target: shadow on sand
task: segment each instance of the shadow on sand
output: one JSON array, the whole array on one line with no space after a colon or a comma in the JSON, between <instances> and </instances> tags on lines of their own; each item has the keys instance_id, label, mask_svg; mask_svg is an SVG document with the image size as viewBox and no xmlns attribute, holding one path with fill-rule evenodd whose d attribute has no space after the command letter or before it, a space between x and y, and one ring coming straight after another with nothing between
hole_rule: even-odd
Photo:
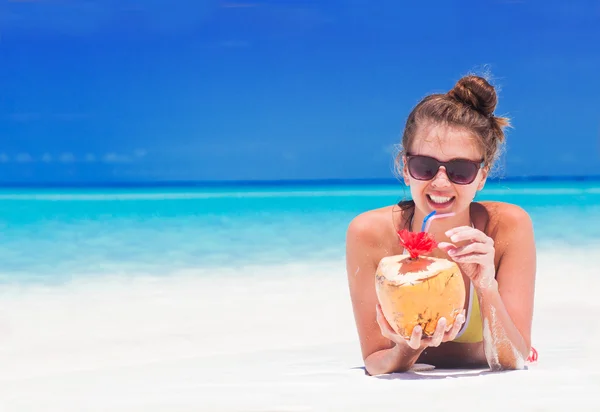
<instances>
[{"instance_id":1,"label":"shadow on sand","mask_svg":"<svg viewBox=\"0 0 600 412\"><path fill-rule=\"evenodd\" d=\"M510 371L512 370L500 371L492 371L488 369L476 368L470 369L460 368L462 369L439 368L425 371L415 371L411 370L401 373L394 373L371 376L376 379L387 380L414 380L437 379L460 378L469 378L494 374L503 374L517 371ZM355 367L354 370L362 370L365 375L369 376L364 367Z\"/></svg>"}]
</instances>

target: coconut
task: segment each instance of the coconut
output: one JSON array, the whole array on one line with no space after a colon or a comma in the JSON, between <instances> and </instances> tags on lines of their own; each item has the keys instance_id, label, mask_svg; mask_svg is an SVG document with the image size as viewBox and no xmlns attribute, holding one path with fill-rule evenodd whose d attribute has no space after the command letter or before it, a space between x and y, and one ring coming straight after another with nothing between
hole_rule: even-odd
<instances>
[{"instance_id":1,"label":"coconut","mask_svg":"<svg viewBox=\"0 0 600 412\"><path fill-rule=\"evenodd\" d=\"M448 328L452 325L464 306L466 290L462 274L457 264L449 259L426 256L421 256L437 246L432 237L423 232L415 233L404 231L399 232L401 242L410 254L384 257L379 263L376 273L376 292L384 316L395 332L409 339L416 325L420 325L425 336L431 336L435 331L438 321L442 317L446 318Z\"/></svg>"}]
</instances>

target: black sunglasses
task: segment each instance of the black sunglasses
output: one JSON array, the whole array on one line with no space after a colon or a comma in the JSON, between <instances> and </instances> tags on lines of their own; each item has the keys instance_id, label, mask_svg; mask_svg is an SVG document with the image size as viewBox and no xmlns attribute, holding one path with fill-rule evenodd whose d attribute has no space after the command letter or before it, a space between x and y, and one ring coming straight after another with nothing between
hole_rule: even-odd
<instances>
[{"instance_id":1,"label":"black sunglasses","mask_svg":"<svg viewBox=\"0 0 600 412\"><path fill-rule=\"evenodd\" d=\"M436 175L440 167L444 166L449 180L455 184L464 185L472 183L475 179L479 170L483 165L483 161L474 161L466 159L453 159L447 162L441 162L434 158L426 156L406 154L408 170L413 178L419 180L432 180Z\"/></svg>"}]
</instances>

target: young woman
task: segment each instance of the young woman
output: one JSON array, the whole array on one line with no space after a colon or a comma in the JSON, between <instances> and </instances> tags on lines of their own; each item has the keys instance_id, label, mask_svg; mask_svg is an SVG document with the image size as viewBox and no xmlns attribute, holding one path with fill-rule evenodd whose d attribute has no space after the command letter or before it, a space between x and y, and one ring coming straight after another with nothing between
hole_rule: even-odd
<instances>
[{"instance_id":1,"label":"young woman","mask_svg":"<svg viewBox=\"0 0 600 412\"><path fill-rule=\"evenodd\" d=\"M347 276L362 354L367 372L372 375L408 371L416 361L442 367L489 367L494 370L523 368L530 351L536 265L536 252L532 223L528 214L518 206L500 202L475 202L474 197L483 187L503 141L508 119L493 115L498 100L495 90L483 77L465 76L448 93L429 95L416 105L407 120L402 140L402 150L397 159L405 184L410 187L412 200L362 213L353 219L348 228L346 243ZM464 311L453 325L448 325L442 317L433 336L426 337L417 326L409 340L396 334L382 315L375 291L375 271L380 260L385 256L403 254L397 233L402 229L420 231L423 220L432 211L439 213L455 212L454 216L435 220L429 230L439 245L430 255L454 260L460 268L467 287Z\"/></svg>"}]
</instances>

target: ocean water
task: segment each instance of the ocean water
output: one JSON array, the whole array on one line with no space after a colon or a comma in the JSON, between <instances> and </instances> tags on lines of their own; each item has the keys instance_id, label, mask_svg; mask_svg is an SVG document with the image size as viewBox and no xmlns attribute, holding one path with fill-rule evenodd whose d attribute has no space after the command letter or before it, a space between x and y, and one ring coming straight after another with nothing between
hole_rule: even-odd
<instances>
[{"instance_id":1,"label":"ocean water","mask_svg":"<svg viewBox=\"0 0 600 412\"><path fill-rule=\"evenodd\" d=\"M44 282L55 283L101 275L132 276L138 274L164 276L177 272L203 269L205 274L216 268L318 261L336 261L344 258L344 239L347 225L355 215L369 209L388 205L409 197L409 191L399 184L362 186L236 187L201 189L152 189L4 190L0 192L0 281L12 283ZM600 182L521 183L517 182L489 183L478 196L478 200L495 200L516 203L528 211L533 219L538 247L584 247L599 243L600 235Z\"/></svg>"}]
</instances>

